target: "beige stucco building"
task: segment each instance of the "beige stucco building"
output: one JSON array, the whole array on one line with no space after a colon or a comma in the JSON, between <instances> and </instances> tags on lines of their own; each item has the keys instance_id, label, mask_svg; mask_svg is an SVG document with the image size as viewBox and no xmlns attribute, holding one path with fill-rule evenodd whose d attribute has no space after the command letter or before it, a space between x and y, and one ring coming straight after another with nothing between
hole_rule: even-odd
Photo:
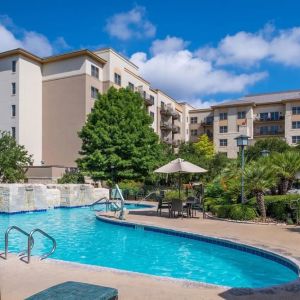
<instances>
[{"instance_id":1,"label":"beige stucco building","mask_svg":"<svg viewBox=\"0 0 300 300\"><path fill-rule=\"evenodd\" d=\"M127 87L140 94L144 98L147 110L153 119L152 128L160 136L161 140L170 145L176 151L180 143L190 141L195 142L201 134L206 134L213 140L216 151L226 153L228 157L233 158L237 156L238 150L235 139L239 134L247 134L250 138L250 143L254 143L257 139L273 136L277 136L284 139L290 144L297 144L300 140L300 91L294 91L246 96L241 99L216 105L206 109L197 109L185 102L179 102L168 95L163 91L157 89L139 75L139 68L122 55L110 48L106 48L96 51L82 50L44 58L39 57L22 49L17 49L0 53L0 130L11 132L18 142L26 147L29 153L33 155L35 169L31 171L32 178L40 175L39 166L51 173L49 166L60 170L67 167L75 167L81 146L81 142L77 134L84 124L90 112L99 93L106 92L109 87Z\"/></svg>"}]
</instances>

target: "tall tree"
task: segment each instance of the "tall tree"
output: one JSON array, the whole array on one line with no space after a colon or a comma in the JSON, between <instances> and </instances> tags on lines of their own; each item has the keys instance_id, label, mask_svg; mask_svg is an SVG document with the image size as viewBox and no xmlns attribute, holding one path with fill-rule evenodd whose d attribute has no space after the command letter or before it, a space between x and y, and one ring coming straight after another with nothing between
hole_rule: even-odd
<instances>
[{"instance_id":1,"label":"tall tree","mask_svg":"<svg viewBox=\"0 0 300 300\"><path fill-rule=\"evenodd\" d=\"M141 180L148 176L163 158L163 148L159 141L158 137L151 127L152 119L148 114L145 107L144 101L138 93L134 93L128 89L120 89L110 88L106 94L100 95L88 117L87 121L78 135L82 140L82 149L79 153L83 156L77 160L78 165L81 170L91 176L94 180L115 178L113 179L117 181L124 179L133 179Z\"/></svg>"},{"instance_id":2,"label":"tall tree","mask_svg":"<svg viewBox=\"0 0 300 300\"><path fill-rule=\"evenodd\" d=\"M248 191L249 192L255 195L258 208L261 216L264 222L266 219L266 211L264 197L265 193L273 186L276 184L276 179L274 176L274 174L267 164L260 160L259 161L248 164L245 169L244 173L246 185L245 186Z\"/></svg>"},{"instance_id":3,"label":"tall tree","mask_svg":"<svg viewBox=\"0 0 300 300\"><path fill-rule=\"evenodd\" d=\"M7 132L0 132L0 182L5 183L13 183L20 182L26 179L25 175L28 167L32 162L32 156L28 154L24 146L18 145L15 139Z\"/></svg>"},{"instance_id":4,"label":"tall tree","mask_svg":"<svg viewBox=\"0 0 300 300\"><path fill-rule=\"evenodd\" d=\"M261 151L266 150L270 152L270 154L275 153L280 153L291 150L292 148L283 140L277 137L272 137L274 138L270 138L262 139L258 141L252 146L248 147L246 151L246 160L259 159L262 155Z\"/></svg>"},{"instance_id":5,"label":"tall tree","mask_svg":"<svg viewBox=\"0 0 300 300\"><path fill-rule=\"evenodd\" d=\"M194 147L196 151L197 154L200 155L204 156L207 159L212 159L214 155L214 147L213 143L206 134L204 134L200 136L198 142L194 143Z\"/></svg>"}]
</instances>

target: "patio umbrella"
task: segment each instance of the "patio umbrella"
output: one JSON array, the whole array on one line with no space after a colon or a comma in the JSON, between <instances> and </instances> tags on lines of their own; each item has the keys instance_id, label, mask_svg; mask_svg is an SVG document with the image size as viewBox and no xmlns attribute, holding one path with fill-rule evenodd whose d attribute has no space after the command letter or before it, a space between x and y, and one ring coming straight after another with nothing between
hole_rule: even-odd
<instances>
[{"instance_id":1,"label":"patio umbrella","mask_svg":"<svg viewBox=\"0 0 300 300\"><path fill-rule=\"evenodd\" d=\"M207 170L200 167L191 163L180 158L178 158L174 160L163 166L159 168L154 171L156 173L163 173L167 174L174 173L179 173L179 199L180 197L181 175L181 173L202 173L207 172Z\"/></svg>"}]
</instances>

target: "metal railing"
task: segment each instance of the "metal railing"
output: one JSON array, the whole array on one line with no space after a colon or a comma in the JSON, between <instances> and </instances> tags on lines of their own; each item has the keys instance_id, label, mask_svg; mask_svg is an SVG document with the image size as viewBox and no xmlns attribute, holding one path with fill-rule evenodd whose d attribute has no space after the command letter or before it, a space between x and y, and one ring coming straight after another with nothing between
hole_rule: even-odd
<instances>
[{"instance_id":1,"label":"metal railing","mask_svg":"<svg viewBox=\"0 0 300 300\"><path fill-rule=\"evenodd\" d=\"M44 231L40 229L36 228L37 229L32 230L29 235L28 240L28 249L27 247L28 258L27 262L30 263L31 256L31 252L32 248L31 245L33 237L33 235L35 232L39 232L40 233L52 241L52 247L51 251L44 255L40 256L40 260L46 259L48 257L55 252L56 248L56 240L51 236Z\"/></svg>"},{"instance_id":2,"label":"metal railing","mask_svg":"<svg viewBox=\"0 0 300 300\"><path fill-rule=\"evenodd\" d=\"M95 206L98 204L109 204L109 199L105 197L103 198L102 198L98 200L97 200L90 205L90 210L94 210L93 211L95 210L94 207Z\"/></svg>"},{"instance_id":3,"label":"metal railing","mask_svg":"<svg viewBox=\"0 0 300 300\"><path fill-rule=\"evenodd\" d=\"M9 234L12 230L16 230L26 236L27 236L27 251L25 250L20 253L19 256L26 256L26 251L27 253L27 261L22 258L20 259L27 263L30 263L31 253L31 251L34 245L34 240L33 235L36 231L40 233L52 241L53 246L50 252L43 255L39 258L42 260L48 257L52 254L53 254L56 249L56 243L55 239L48 234L42 230L37 228L28 233L19 227L17 226L11 226L6 230L5 235L5 246L4 259L7 259L8 255L9 235Z\"/></svg>"}]
</instances>

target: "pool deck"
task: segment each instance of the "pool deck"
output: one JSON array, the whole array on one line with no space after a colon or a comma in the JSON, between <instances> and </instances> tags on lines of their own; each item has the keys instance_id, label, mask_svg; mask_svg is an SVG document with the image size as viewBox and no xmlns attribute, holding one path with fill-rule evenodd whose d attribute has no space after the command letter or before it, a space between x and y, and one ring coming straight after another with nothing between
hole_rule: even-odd
<instances>
[{"instance_id":1,"label":"pool deck","mask_svg":"<svg viewBox=\"0 0 300 300\"><path fill-rule=\"evenodd\" d=\"M29 265L22 262L14 255L10 255L7 261L0 259L0 280L1 300L16 300L23 299L37 292L64 281L79 281L113 287L119 289L119 299L206 299L238 299L242 300L251 299L288 299L300 299L300 281L286 286L259 290L243 289L228 289L220 287L177 280L173 280L97 267L93 267L48 259L44 261L38 261L35 257ZM164 213L162 217L156 216L156 208L151 209L132 211L127 216L127 221L191 232L228 239L275 251L284 255L290 256L300 261L300 226L268 225L245 224L207 219L203 219L200 214L195 218L188 219L184 218L169 219Z\"/></svg>"}]
</instances>

